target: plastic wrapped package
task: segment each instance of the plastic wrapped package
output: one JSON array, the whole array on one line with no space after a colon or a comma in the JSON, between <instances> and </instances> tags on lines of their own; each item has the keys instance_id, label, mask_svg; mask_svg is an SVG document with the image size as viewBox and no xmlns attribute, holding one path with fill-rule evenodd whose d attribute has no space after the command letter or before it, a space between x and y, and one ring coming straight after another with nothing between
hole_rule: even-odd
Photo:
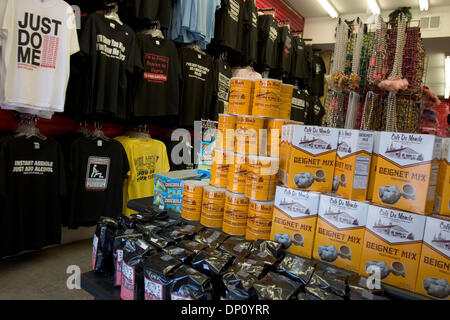
<instances>
[{"instance_id":1,"label":"plastic wrapped package","mask_svg":"<svg viewBox=\"0 0 450 320\"><path fill-rule=\"evenodd\" d=\"M114 272L113 255L113 251L114 240L116 236L118 229L118 224L116 220L109 218L101 217L97 224L95 234L94 234L92 254L92 267L95 273L105 275L109 275Z\"/></svg>"},{"instance_id":2,"label":"plastic wrapped package","mask_svg":"<svg viewBox=\"0 0 450 320\"><path fill-rule=\"evenodd\" d=\"M234 261L233 263L233 267L246 272L250 274L258 279L262 278L267 272L269 268L267 264L263 261L259 260L255 260L250 258L237 257Z\"/></svg>"},{"instance_id":3,"label":"plastic wrapped package","mask_svg":"<svg viewBox=\"0 0 450 320\"><path fill-rule=\"evenodd\" d=\"M245 257L249 255L251 251L250 250L252 245L252 241L247 241L240 238L234 237L229 237L219 248L219 249L228 253L236 257Z\"/></svg>"},{"instance_id":4,"label":"plastic wrapped package","mask_svg":"<svg viewBox=\"0 0 450 320\"><path fill-rule=\"evenodd\" d=\"M236 266L232 266L229 271L224 274L222 278L224 289L224 297L221 297L221 299L228 300L256 300L256 296L254 290L252 289L253 285L258 279L258 278L249 273L242 269Z\"/></svg>"},{"instance_id":5,"label":"plastic wrapped package","mask_svg":"<svg viewBox=\"0 0 450 320\"><path fill-rule=\"evenodd\" d=\"M287 300L293 297L299 289L301 285L300 283L280 274L273 272L269 272L266 276L254 283L253 287L255 290L259 300Z\"/></svg>"},{"instance_id":6,"label":"plastic wrapped package","mask_svg":"<svg viewBox=\"0 0 450 320\"><path fill-rule=\"evenodd\" d=\"M138 233L133 229L129 229L122 232L118 235L115 238L113 246L113 256L114 278L114 286L121 286L122 280L122 270L123 258L124 248L127 241L130 240L130 241L137 240L142 238L142 233Z\"/></svg>"},{"instance_id":7,"label":"plastic wrapped package","mask_svg":"<svg viewBox=\"0 0 450 320\"><path fill-rule=\"evenodd\" d=\"M193 240L182 240L177 243L177 246L183 248L187 249L194 252L195 253L197 253L204 249L208 247L207 245Z\"/></svg>"},{"instance_id":8,"label":"plastic wrapped package","mask_svg":"<svg viewBox=\"0 0 450 320\"><path fill-rule=\"evenodd\" d=\"M183 263L187 263L194 257L195 253L195 252L192 251L185 248L180 247L172 245L164 248L163 251L174 258Z\"/></svg>"},{"instance_id":9,"label":"plastic wrapped package","mask_svg":"<svg viewBox=\"0 0 450 320\"><path fill-rule=\"evenodd\" d=\"M305 259L295 255L288 253L286 253L284 258L281 261L277 268L277 272L286 275L294 280L299 281L304 285L308 284L315 270L315 263L311 260Z\"/></svg>"},{"instance_id":10,"label":"plastic wrapped package","mask_svg":"<svg viewBox=\"0 0 450 320\"><path fill-rule=\"evenodd\" d=\"M210 279L205 275L194 269L186 265L182 265L173 271L173 281L171 285L170 290L171 300L212 300L212 287Z\"/></svg>"},{"instance_id":11,"label":"plastic wrapped package","mask_svg":"<svg viewBox=\"0 0 450 320\"><path fill-rule=\"evenodd\" d=\"M220 231L207 228L202 231L196 235L194 239L198 242L208 245L208 246L213 248L217 248L230 236Z\"/></svg>"}]
</instances>

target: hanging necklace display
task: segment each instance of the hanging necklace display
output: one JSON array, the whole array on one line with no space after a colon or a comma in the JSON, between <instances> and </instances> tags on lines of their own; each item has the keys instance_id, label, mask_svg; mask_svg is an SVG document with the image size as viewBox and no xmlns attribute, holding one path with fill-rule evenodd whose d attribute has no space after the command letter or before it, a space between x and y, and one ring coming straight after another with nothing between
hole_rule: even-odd
<instances>
[{"instance_id":1,"label":"hanging necklace display","mask_svg":"<svg viewBox=\"0 0 450 320\"><path fill-rule=\"evenodd\" d=\"M402 66L404 49L406 37L406 31L407 19L402 13L398 18L397 25L397 37L395 55L394 61L391 73L387 80L381 81L378 85L381 89L389 91L386 114L386 131L397 131L396 101L396 93L400 90L405 90L408 86L408 82L406 79L402 79Z\"/></svg>"},{"instance_id":2,"label":"hanging necklace display","mask_svg":"<svg viewBox=\"0 0 450 320\"><path fill-rule=\"evenodd\" d=\"M359 18L357 19L356 34L356 39L353 52L352 63L352 71L349 80L349 88L351 91L349 97L348 105L347 110L345 122L345 129L353 129L355 125L358 107L360 99L360 95L355 91L359 88L359 84L361 79L358 73L359 73L362 47L364 36L364 30L363 25Z\"/></svg>"},{"instance_id":3,"label":"hanging necklace display","mask_svg":"<svg viewBox=\"0 0 450 320\"><path fill-rule=\"evenodd\" d=\"M379 14L378 14L376 25L375 37L371 56L369 63L368 76L368 81L370 85L376 85L384 79L386 75L387 71L386 62L385 63L386 49L387 25Z\"/></svg>"},{"instance_id":4,"label":"hanging necklace display","mask_svg":"<svg viewBox=\"0 0 450 320\"><path fill-rule=\"evenodd\" d=\"M347 81L347 77L344 72L345 70L346 52L349 35L349 28L347 24L339 19L336 34L336 41L333 58L333 62L330 74L329 86L331 90L329 90L327 99L328 103L328 118L327 122L330 127L338 127L339 123L339 113L341 113L343 108L343 93L342 91L345 86Z\"/></svg>"}]
</instances>

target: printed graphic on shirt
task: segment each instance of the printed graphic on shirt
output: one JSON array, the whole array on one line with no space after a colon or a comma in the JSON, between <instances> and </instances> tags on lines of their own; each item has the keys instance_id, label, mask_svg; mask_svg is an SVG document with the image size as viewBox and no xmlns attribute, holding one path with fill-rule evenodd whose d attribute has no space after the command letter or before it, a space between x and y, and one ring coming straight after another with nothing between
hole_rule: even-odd
<instances>
[{"instance_id":1,"label":"printed graphic on shirt","mask_svg":"<svg viewBox=\"0 0 450 320\"><path fill-rule=\"evenodd\" d=\"M146 181L150 180L154 178L156 164L159 159L159 156L153 155L150 155L146 156L142 156L134 159L134 161L137 173L137 177L136 180L137 182L142 181Z\"/></svg>"},{"instance_id":2,"label":"printed graphic on shirt","mask_svg":"<svg viewBox=\"0 0 450 320\"><path fill-rule=\"evenodd\" d=\"M202 81L206 81L206 77L207 75L210 71L210 69L192 62L186 62L186 66L190 67L189 68L189 73L188 77L193 78L195 78Z\"/></svg>"},{"instance_id":3,"label":"printed graphic on shirt","mask_svg":"<svg viewBox=\"0 0 450 320\"><path fill-rule=\"evenodd\" d=\"M126 49L123 43L119 41L113 40L110 39L103 35L99 34L97 36L96 50L100 52L102 54L108 57L122 61L124 61L126 57L125 52Z\"/></svg>"},{"instance_id":4,"label":"printed graphic on shirt","mask_svg":"<svg viewBox=\"0 0 450 320\"><path fill-rule=\"evenodd\" d=\"M62 22L58 20L26 12L24 13L23 21L18 21L18 52L17 56L18 62L18 68L30 70L34 70L38 67L47 68L56 68L58 49L60 39L59 35L62 28Z\"/></svg>"},{"instance_id":5,"label":"printed graphic on shirt","mask_svg":"<svg viewBox=\"0 0 450 320\"><path fill-rule=\"evenodd\" d=\"M230 82L230 78L229 78L225 75L221 73L219 73L218 82L218 93L217 95L219 100L223 101L228 102L229 90Z\"/></svg>"},{"instance_id":6,"label":"printed graphic on shirt","mask_svg":"<svg viewBox=\"0 0 450 320\"><path fill-rule=\"evenodd\" d=\"M289 55L292 47L292 39L290 37L286 37L286 39L284 45L284 54Z\"/></svg>"},{"instance_id":7,"label":"printed graphic on shirt","mask_svg":"<svg viewBox=\"0 0 450 320\"><path fill-rule=\"evenodd\" d=\"M270 26L270 28L269 39L274 42L275 42L278 36L278 32L276 28L272 26Z\"/></svg>"},{"instance_id":8,"label":"printed graphic on shirt","mask_svg":"<svg viewBox=\"0 0 450 320\"><path fill-rule=\"evenodd\" d=\"M147 53L144 58L145 62L146 71L143 75L144 80L149 82L162 83L167 82L168 78L169 58L167 57L161 56L154 54Z\"/></svg>"},{"instance_id":9,"label":"printed graphic on shirt","mask_svg":"<svg viewBox=\"0 0 450 320\"><path fill-rule=\"evenodd\" d=\"M106 190L108 183L109 172L110 164L110 158L100 157L89 157L87 167L86 186L86 190L91 191L101 191Z\"/></svg>"},{"instance_id":10,"label":"printed graphic on shirt","mask_svg":"<svg viewBox=\"0 0 450 320\"><path fill-rule=\"evenodd\" d=\"M257 28L257 23L258 17L256 12L252 12L252 27Z\"/></svg>"},{"instance_id":11,"label":"printed graphic on shirt","mask_svg":"<svg viewBox=\"0 0 450 320\"><path fill-rule=\"evenodd\" d=\"M53 173L53 165L54 165L52 161L45 161L23 160L16 160L12 169L13 174L14 173L21 173L24 175L28 175L32 174L37 175L42 175L48 173Z\"/></svg>"},{"instance_id":12,"label":"printed graphic on shirt","mask_svg":"<svg viewBox=\"0 0 450 320\"><path fill-rule=\"evenodd\" d=\"M240 6L238 2L234 0L230 0L230 5L228 10L228 14L231 19L237 22L239 21Z\"/></svg>"}]
</instances>

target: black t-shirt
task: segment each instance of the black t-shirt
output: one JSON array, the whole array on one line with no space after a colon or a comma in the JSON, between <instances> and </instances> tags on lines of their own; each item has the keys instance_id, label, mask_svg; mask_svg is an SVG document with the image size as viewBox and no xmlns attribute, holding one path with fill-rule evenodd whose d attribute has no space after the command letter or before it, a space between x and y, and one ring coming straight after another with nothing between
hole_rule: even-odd
<instances>
[{"instance_id":1,"label":"black t-shirt","mask_svg":"<svg viewBox=\"0 0 450 320\"><path fill-rule=\"evenodd\" d=\"M125 24L121 25L114 21L106 18L103 14L95 13L89 16L83 28L80 39L80 48L83 54L89 56L89 65L88 74L89 88L87 93L89 100L88 114L96 113L114 115L121 118L126 118L126 112L128 77L128 73L133 73L135 66L139 68L136 46L136 36L132 29Z\"/></svg>"},{"instance_id":2,"label":"black t-shirt","mask_svg":"<svg viewBox=\"0 0 450 320\"><path fill-rule=\"evenodd\" d=\"M278 56L277 65L278 69L284 73L289 73L291 69L291 64L293 48L293 39L288 26L283 26L279 28L278 39L277 38L278 44Z\"/></svg>"},{"instance_id":3,"label":"black t-shirt","mask_svg":"<svg viewBox=\"0 0 450 320\"><path fill-rule=\"evenodd\" d=\"M224 61L218 58L215 62L215 82L216 86L215 90L214 90L216 94L213 100L213 105L211 109L212 112L209 119L217 121L219 113L223 113L228 103L229 92L230 80L232 76L232 71L230 66Z\"/></svg>"},{"instance_id":4,"label":"black t-shirt","mask_svg":"<svg viewBox=\"0 0 450 320\"><path fill-rule=\"evenodd\" d=\"M296 121L302 122L306 124L310 102L310 98L308 97L307 93L303 91L298 89L294 89L293 94L292 103L291 116L291 120Z\"/></svg>"},{"instance_id":5,"label":"black t-shirt","mask_svg":"<svg viewBox=\"0 0 450 320\"><path fill-rule=\"evenodd\" d=\"M137 34L137 40L141 59L141 63L144 67L144 71L138 74L137 86L137 90L134 103L133 111L134 117L166 116L178 115L179 109L179 85L181 78L181 72L177 49L173 42L168 39L153 38L149 35Z\"/></svg>"},{"instance_id":6,"label":"black t-shirt","mask_svg":"<svg viewBox=\"0 0 450 320\"><path fill-rule=\"evenodd\" d=\"M69 221L69 228L75 228L82 226L91 226L96 224L100 216L111 217L116 218L122 214L122 185L127 176L129 169L129 165L125 151L121 143L115 140L98 140L82 137L73 142L71 149L70 170L73 181L73 187L71 191L71 209Z\"/></svg>"},{"instance_id":7,"label":"black t-shirt","mask_svg":"<svg viewBox=\"0 0 450 320\"><path fill-rule=\"evenodd\" d=\"M241 52L243 39L245 10L243 0L221 0L221 8L216 12L215 31L214 39L219 44L230 48L238 52Z\"/></svg>"},{"instance_id":8,"label":"black t-shirt","mask_svg":"<svg viewBox=\"0 0 450 320\"><path fill-rule=\"evenodd\" d=\"M299 37L293 37L293 45L292 66L292 70L294 78L303 79L307 79L309 74L307 55L305 42Z\"/></svg>"},{"instance_id":9,"label":"black t-shirt","mask_svg":"<svg viewBox=\"0 0 450 320\"><path fill-rule=\"evenodd\" d=\"M312 57L311 72L311 82L310 86L312 95L318 97L322 97L324 94L324 76L326 72L326 68L323 59L319 56L314 54Z\"/></svg>"},{"instance_id":10,"label":"black t-shirt","mask_svg":"<svg viewBox=\"0 0 450 320\"><path fill-rule=\"evenodd\" d=\"M252 62L256 63L258 56L258 28L257 24L258 20L258 9L255 4L255 0L246 0L244 6L244 30L242 48L242 54L247 62Z\"/></svg>"},{"instance_id":11,"label":"black t-shirt","mask_svg":"<svg viewBox=\"0 0 450 320\"><path fill-rule=\"evenodd\" d=\"M325 114L326 113L324 108L321 103L320 99L318 97L312 96L314 97L311 97L309 109L308 111L307 122L308 125L314 125L321 126L322 124L322 119Z\"/></svg>"},{"instance_id":12,"label":"black t-shirt","mask_svg":"<svg viewBox=\"0 0 450 320\"><path fill-rule=\"evenodd\" d=\"M66 194L64 163L61 148L57 141L51 138L44 140L34 137L27 138L23 136L7 139L2 145L0 152L0 198L2 198L0 212L0 233L2 237L0 244L0 257L16 254L26 250L34 250L50 245L59 244L61 236L61 197Z\"/></svg>"},{"instance_id":13,"label":"black t-shirt","mask_svg":"<svg viewBox=\"0 0 450 320\"><path fill-rule=\"evenodd\" d=\"M210 111L214 89L214 59L208 55L203 55L191 48L184 47L179 49L183 81L181 102L179 116L180 114L180 122L182 126L193 126L195 120L201 120L202 117L206 118L210 115Z\"/></svg>"},{"instance_id":14,"label":"black t-shirt","mask_svg":"<svg viewBox=\"0 0 450 320\"><path fill-rule=\"evenodd\" d=\"M260 15L258 18L258 64L264 67L275 68L277 59L277 41L278 37L279 29L278 25L275 19L272 15L266 14L268 15Z\"/></svg>"}]
</instances>

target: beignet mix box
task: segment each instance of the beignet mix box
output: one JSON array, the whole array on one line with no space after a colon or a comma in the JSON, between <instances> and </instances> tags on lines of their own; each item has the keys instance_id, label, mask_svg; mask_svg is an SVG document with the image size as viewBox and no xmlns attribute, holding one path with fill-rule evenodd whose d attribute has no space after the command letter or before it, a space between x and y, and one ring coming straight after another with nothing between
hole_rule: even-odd
<instances>
[{"instance_id":1,"label":"beignet mix box","mask_svg":"<svg viewBox=\"0 0 450 320\"><path fill-rule=\"evenodd\" d=\"M314 244L313 257L318 260L355 272L359 272L367 217L367 213L369 204L365 202L361 202L353 201L342 198L325 195L321 195L320 200L318 218Z\"/></svg>"},{"instance_id":2,"label":"beignet mix box","mask_svg":"<svg viewBox=\"0 0 450 320\"><path fill-rule=\"evenodd\" d=\"M324 193L331 192L336 156L339 129L332 128L313 126L294 125L287 166L285 184L289 188L298 189L306 191L316 191Z\"/></svg>"},{"instance_id":3,"label":"beignet mix box","mask_svg":"<svg viewBox=\"0 0 450 320\"><path fill-rule=\"evenodd\" d=\"M415 289L424 232L425 222L427 217L424 215L415 214L389 208L369 205L367 218L366 229L363 246L360 270L360 274L367 277L371 275L375 278L378 277L381 282L411 291Z\"/></svg>"},{"instance_id":4,"label":"beignet mix box","mask_svg":"<svg viewBox=\"0 0 450 320\"><path fill-rule=\"evenodd\" d=\"M380 141L372 200L373 202L412 212L429 215L432 211L436 194L436 188L442 144L442 138L431 135L385 132L381 132L379 136Z\"/></svg>"},{"instance_id":5,"label":"beignet mix box","mask_svg":"<svg viewBox=\"0 0 450 320\"><path fill-rule=\"evenodd\" d=\"M273 211L271 235L269 238L283 244L287 251L300 256L311 258L312 254L314 239L316 228L318 210L320 194L313 192L306 192L278 186L276 192Z\"/></svg>"},{"instance_id":6,"label":"beignet mix box","mask_svg":"<svg viewBox=\"0 0 450 320\"><path fill-rule=\"evenodd\" d=\"M434 298L450 300L450 218L441 216L428 216L426 222L424 237L415 291L420 294L426 295Z\"/></svg>"},{"instance_id":7,"label":"beignet mix box","mask_svg":"<svg viewBox=\"0 0 450 320\"><path fill-rule=\"evenodd\" d=\"M347 199L358 201L365 201L368 184L371 159L373 147L373 141L374 133L369 131L341 129L339 135L333 182L333 192Z\"/></svg>"}]
</instances>

